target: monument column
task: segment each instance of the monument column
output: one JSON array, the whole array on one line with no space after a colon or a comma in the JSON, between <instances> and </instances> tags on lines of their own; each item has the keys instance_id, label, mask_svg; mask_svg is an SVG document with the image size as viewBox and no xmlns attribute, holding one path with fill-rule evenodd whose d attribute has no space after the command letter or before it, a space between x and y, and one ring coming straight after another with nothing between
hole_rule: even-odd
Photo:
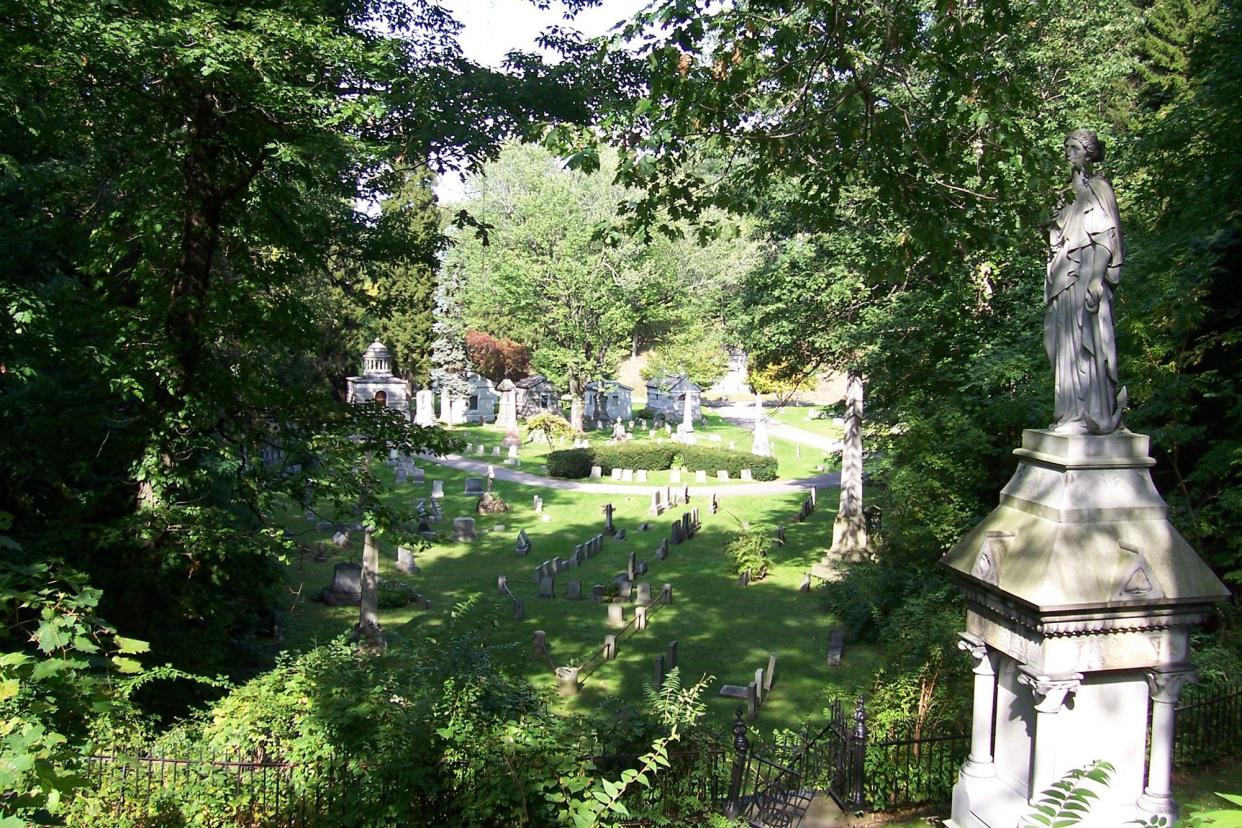
<instances>
[{"instance_id":1,"label":"monument column","mask_svg":"<svg viewBox=\"0 0 1242 828\"><path fill-rule=\"evenodd\" d=\"M958 648L968 652L975 662L973 669L974 685L970 755L962 769L963 774L980 778L994 776L996 772L992 754L993 715L996 691L996 674L994 656L982 639L969 633L959 633Z\"/></svg>"},{"instance_id":2,"label":"monument column","mask_svg":"<svg viewBox=\"0 0 1242 828\"><path fill-rule=\"evenodd\" d=\"M1176 706L1182 690L1186 683L1194 681L1196 673L1189 666L1185 669L1147 672L1147 681L1152 705L1151 716L1151 727L1147 785L1138 803L1140 809L1145 812L1168 817L1171 821L1176 818L1178 808L1171 795L1171 773L1174 745Z\"/></svg>"},{"instance_id":3,"label":"monument column","mask_svg":"<svg viewBox=\"0 0 1242 828\"><path fill-rule=\"evenodd\" d=\"M1042 676L1022 666L1017 681L1030 687L1035 698L1036 722L1034 752L1031 772L1029 801L1033 802L1056 781L1056 750L1059 740L1059 715L1069 694L1079 689L1083 677L1080 673L1061 677Z\"/></svg>"}]
</instances>

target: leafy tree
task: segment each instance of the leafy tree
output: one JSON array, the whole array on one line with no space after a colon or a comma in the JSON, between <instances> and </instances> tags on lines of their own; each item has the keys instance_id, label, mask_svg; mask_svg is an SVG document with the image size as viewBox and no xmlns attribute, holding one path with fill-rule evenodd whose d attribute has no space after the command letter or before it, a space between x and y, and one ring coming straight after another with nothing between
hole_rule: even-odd
<instances>
[{"instance_id":1,"label":"leafy tree","mask_svg":"<svg viewBox=\"0 0 1242 828\"><path fill-rule=\"evenodd\" d=\"M629 297L649 274L639 244L623 241L617 246L607 245L593 235L597 226L610 219L619 193L602 175L590 176L562 169L549 153L531 145L509 144L482 177L473 178L467 208L490 227L485 241L473 235L462 235L450 256L450 266L466 273L467 317L502 335L531 345L533 369L566 383L572 397L571 424L581 430L585 387L591 379L608 376L616 369L637 319Z\"/></svg>"},{"instance_id":2,"label":"leafy tree","mask_svg":"<svg viewBox=\"0 0 1242 828\"><path fill-rule=\"evenodd\" d=\"M471 330L466 333L466 348L469 360L482 376L497 382L507 378L511 379L524 377L528 371L530 358L529 348L513 340L493 337L483 332Z\"/></svg>"},{"instance_id":3,"label":"leafy tree","mask_svg":"<svg viewBox=\"0 0 1242 828\"><path fill-rule=\"evenodd\" d=\"M462 315L460 299L461 285L461 270L450 264L443 272L436 289L435 300L435 320L433 324L432 381L435 388L456 398L468 396L470 388L464 377L472 367L467 353L465 340L466 328Z\"/></svg>"}]
</instances>

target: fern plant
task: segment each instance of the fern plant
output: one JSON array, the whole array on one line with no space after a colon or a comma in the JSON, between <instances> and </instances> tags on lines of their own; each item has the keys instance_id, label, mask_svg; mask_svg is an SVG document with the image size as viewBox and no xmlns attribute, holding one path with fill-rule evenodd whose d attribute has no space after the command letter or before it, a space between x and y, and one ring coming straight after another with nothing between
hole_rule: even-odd
<instances>
[{"instance_id":1,"label":"fern plant","mask_svg":"<svg viewBox=\"0 0 1242 828\"><path fill-rule=\"evenodd\" d=\"M1097 760L1083 767L1072 770L1043 792L1033 806L1035 810L1024 818L1021 824L1024 828L1066 828L1079 824L1089 811L1091 802L1100 796L1088 782L1107 787L1115 768L1107 761Z\"/></svg>"}]
</instances>

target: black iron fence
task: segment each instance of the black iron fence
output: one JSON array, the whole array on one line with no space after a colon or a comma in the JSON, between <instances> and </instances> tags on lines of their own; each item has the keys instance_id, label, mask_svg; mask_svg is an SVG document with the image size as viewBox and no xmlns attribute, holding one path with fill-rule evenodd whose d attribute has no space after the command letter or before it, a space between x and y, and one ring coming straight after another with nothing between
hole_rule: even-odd
<instances>
[{"instance_id":1,"label":"black iron fence","mask_svg":"<svg viewBox=\"0 0 1242 828\"><path fill-rule=\"evenodd\" d=\"M1209 763L1228 756L1236 756L1242 753L1242 686L1235 685L1224 688L1191 685L1183 689L1177 709L1174 761L1178 767L1190 767Z\"/></svg>"}]
</instances>

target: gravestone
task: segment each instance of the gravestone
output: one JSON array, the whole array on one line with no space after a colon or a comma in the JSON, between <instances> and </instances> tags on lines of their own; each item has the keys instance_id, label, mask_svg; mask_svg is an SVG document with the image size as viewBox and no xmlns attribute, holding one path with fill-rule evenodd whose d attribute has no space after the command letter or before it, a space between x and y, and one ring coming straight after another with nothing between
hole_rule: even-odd
<instances>
[{"instance_id":1,"label":"gravestone","mask_svg":"<svg viewBox=\"0 0 1242 828\"><path fill-rule=\"evenodd\" d=\"M532 654L543 657L550 656L550 651L547 644L546 637L546 632L543 630L533 630L532 650Z\"/></svg>"},{"instance_id":2,"label":"gravestone","mask_svg":"<svg viewBox=\"0 0 1242 828\"><path fill-rule=\"evenodd\" d=\"M554 578L549 576L540 577L539 584L539 598L555 598L554 587Z\"/></svg>"},{"instance_id":3,"label":"gravestone","mask_svg":"<svg viewBox=\"0 0 1242 828\"><path fill-rule=\"evenodd\" d=\"M657 688L662 687L665 679L665 659L663 655L653 657L653 679Z\"/></svg>"},{"instance_id":4,"label":"gravestone","mask_svg":"<svg viewBox=\"0 0 1242 828\"><path fill-rule=\"evenodd\" d=\"M717 480L722 481L727 481L730 479L728 470L718 470L716 474Z\"/></svg>"},{"instance_id":5,"label":"gravestone","mask_svg":"<svg viewBox=\"0 0 1242 828\"><path fill-rule=\"evenodd\" d=\"M810 573L804 573L803 579L799 586L799 592L809 593L811 589L812 579Z\"/></svg>"},{"instance_id":6,"label":"gravestone","mask_svg":"<svg viewBox=\"0 0 1242 828\"><path fill-rule=\"evenodd\" d=\"M755 669L753 684L755 688L757 701L762 704L765 693L765 669L761 667Z\"/></svg>"},{"instance_id":7,"label":"gravestone","mask_svg":"<svg viewBox=\"0 0 1242 828\"><path fill-rule=\"evenodd\" d=\"M543 500L541 496L535 495L533 498L533 508L535 513L542 513L543 507Z\"/></svg>"},{"instance_id":8,"label":"gravestone","mask_svg":"<svg viewBox=\"0 0 1242 828\"><path fill-rule=\"evenodd\" d=\"M519 447L515 444L513 445L509 445L508 449L507 458L510 460L519 460Z\"/></svg>"},{"instance_id":9,"label":"gravestone","mask_svg":"<svg viewBox=\"0 0 1242 828\"><path fill-rule=\"evenodd\" d=\"M604 639L604 644L603 651L605 660L612 660L616 658L617 652L617 638L615 634L607 634Z\"/></svg>"},{"instance_id":10,"label":"gravestone","mask_svg":"<svg viewBox=\"0 0 1242 828\"><path fill-rule=\"evenodd\" d=\"M431 494L432 498L439 499L444 497L443 480L432 480L432 492Z\"/></svg>"},{"instance_id":11,"label":"gravestone","mask_svg":"<svg viewBox=\"0 0 1242 828\"><path fill-rule=\"evenodd\" d=\"M765 694L771 691L774 681L777 658L776 653L769 653L768 664L764 676L764 690Z\"/></svg>"},{"instance_id":12,"label":"gravestone","mask_svg":"<svg viewBox=\"0 0 1242 828\"><path fill-rule=\"evenodd\" d=\"M636 600L638 604L645 606L651 604L651 584L648 582L639 582L637 585L637 596Z\"/></svg>"},{"instance_id":13,"label":"gravestone","mask_svg":"<svg viewBox=\"0 0 1242 828\"><path fill-rule=\"evenodd\" d=\"M590 472L590 480L598 480L602 478L602 468L598 465L592 465Z\"/></svg>"},{"instance_id":14,"label":"gravestone","mask_svg":"<svg viewBox=\"0 0 1242 828\"><path fill-rule=\"evenodd\" d=\"M671 468L669 478L671 483L682 483L682 471L680 467Z\"/></svg>"},{"instance_id":15,"label":"gravestone","mask_svg":"<svg viewBox=\"0 0 1242 828\"><path fill-rule=\"evenodd\" d=\"M525 556L532 550L532 544L527 535L524 529L521 529L518 534L515 546L515 554L520 557Z\"/></svg>"},{"instance_id":16,"label":"gravestone","mask_svg":"<svg viewBox=\"0 0 1242 828\"><path fill-rule=\"evenodd\" d=\"M335 524L329 521L317 521L314 528L318 531L326 531L335 528Z\"/></svg>"},{"instance_id":17,"label":"gravestone","mask_svg":"<svg viewBox=\"0 0 1242 828\"><path fill-rule=\"evenodd\" d=\"M399 466L394 471L394 481L395 485L404 485L407 481L407 471L405 467Z\"/></svg>"},{"instance_id":18,"label":"gravestone","mask_svg":"<svg viewBox=\"0 0 1242 828\"><path fill-rule=\"evenodd\" d=\"M340 562L334 565L332 583L321 593L324 603L333 606L356 604L360 603L361 597L361 564L354 562Z\"/></svg>"},{"instance_id":19,"label":"gravestone","mask_svg":"<svg viewBox=\"0 0 1242 828\"><path fill-rule=\"evenodd\" d=\"M605 523L604 532L609 535L615 534L615 528L613 522L614 507L611 503L607 503L601 508L605 516Z\"/></svg>"},{"instance_id":20,"label":"gravestone","mask_svg":"<svg viewBox=\"0 0 1242 828\"><path fill-rule=\"evenodd\" d=\"M634 482L634 470L626 468L622 470L622 482Z\"/></svg>"},{"instance_id":21,"label":"gravestone","mask_svg":"<svg viewBox=\"0 0 1242 828\"><path fill-rule=\"evenodd\" d=\"M641 575L646 574L648 567L647 561L640 561L637 565L636 570L636 574Z\"/></svg>"},{"instance_id":22,"label":"gravestone","mask_svg":"<svg viewBox=\"0 0 1242 828\"><path fill-rule=\"evenodd\" d=\"M611 479L618 482L622 481L622 470L619 468L613 468L611 471Z\"/></svg>"},{"instance_id":23,"label":"gravestone","mask_svg":"<svg viewBox=\"0 0 1242 828\"><path fill-rule=\"evenodd\" d=\"M581 600L582 596L582 587L581 580L577 579L570 579L567 583L567 588L566 597L570 600Z\"/></svg>"},{"instance_id":24,"label":"gravestone","mask_svg":"<svg viewBox=\"0 0 1242 828\"><path fill-rule=\"evenodd\" d=\"M674 545L678 545L682 542L681 525L680 521L676 521L671 524L669 540Z\"/></svg>"},{"instance_id":25,"label":"gravestone","mask_svg":"<svg viewBox=\"0 0 1242 828\"><path fill-rule=\"evenodd\" d=\"M482 496L485 492L485 487L483 479L479 478L469 477L465 479L464 488L464 493L468 496Z\"/></svg>"},{"instance_id":26,"label":"gravestone","mask_svg":"<svg viewBox=\"0 0 1242 828\"><path fill-rule=\"evenodd\" d=\"M685 504L689 504L691 500L689 485L683 487L681 502Z\"/></svg>"},{"instance_id":27,"label":"gravestone","mask_svg":"<svg viewBox=\"0 0 1242 828\"><path fill-rule=\"evenodd\" d=\"M501 575L497 578L498 593L503 594L510 594L508 586L507 576Z\"/></svg>"},{"instance_id":28,"label":"gravestone","mask_svg":"<svg viewBox=\"0 0 1242 828\"><path fill-rule=\"evenodd\" d=\"M415 563L413 550L403 546L399 546L397 550L397 555L396 568L400 571L406 574L410 574L420 571Z\"/></svg>"},{"instance_id":29,"label":"gravestone","mask_svg":"<svg viewBox=\"0 0 1242 828\"><path fill-rule=\"evenodd\" d=\"M695 479L696 483L705 483L707 480L707 475L705 470L696 470L695 475Z\"/></svg>"},{"instance_id":30,"label":"gravestone","mask_svg":"<svg viewBox=\"0 0 1242 828\"><path fill-rule=\"evenodd\" d=\"M653 524L649 522L644 522L638 525L638 531L643 532L648 532L653 528Z\"/></svg>"},{"instance_id":31,"label":"gravestone","mask_svg":"<svg viewBox=\"0 0 1242 828\"><path fill-rule=\"evenodd\" d=\"M411 482L420 484L425 483L425 470L420 467L414 467L411 472Z\"/></svg>"},{"instance_id":32,"label":"gravestone","mask_svg":"<svg viewBox=\"0 0 1242 828\"><path fill-rule=\"evenodd\" d=\"M607 623L609 627L620 628L625 626L624 605L620 603L610 603L607 606L608 619Z\"/></svg>"},{"instance_id":33,"label":"gravestone","mask_svg":"<svg viewBox=\"0 0 1242 828\"><path fill-rule=\"evenodd\" d=\"M649 509L649 513L655 516L659 516L662 512L663 509L660 496L660 492L658 489L652 492L651 497L651 501Z\"/></svg>"},{"instance_id":34,"label":"gravestone","mask_svg":"<svg viewBox=\"0 0 1242 828\"><path fill-rule=\"evenodd\" d=\"M594 584L591 588L591 597L592 601L598 602L604 599L606 591L606 586L602 584Z\"/></svg>"},{"instance_id":35,"label":"gravestone","mask_svg":"<svg viewBox=\"0 0 1242 828\"><path fill-rule=\"evenodd\" d=\"M648 482L648 471L644 469L636 470L636 481L644 483Z\"/></svg>"},{"instance_id":36,"label":"gravestone","mask_svg":"<svg viewBox=\"0 0 1242 828\"><path fill-rule=\"evenodd\" d=\"M627 558L627 578L631 581L635 579L635 572L637 559L636 556L636 552L630 552Z\"/></svg>"},{"instance_id":37,"label":"gravestone","mask_svg":"<svg viewBox=\"0 0 1242 828\"><path fill-rule=\"evenodd\" d=\"M474 518L469 517L458 517L453 519L453 540L459 542L471 542L477 540L477 535Z\"/></svg>"},{"instance_id":38,"label":"gravestone","mask_svg":"<svg viewBox=\"0 0 1242 828\"><path fill-rule=\"evenodd\" d=\"M670 605L673 600L673 589L671 583L666 583L662 585L661 593L658 600L663 604Z\"/></svg>"},{"instance_id":39,"label":"gravestone","mask_svg":"<svg viewBox=\"0 0 1242 828\"><path fill-rule=\"evenodd\" d=\"M624 541L627 536L627 531L624 529L618 529L615 538L618 541Z\"/></svg>"},{"instance_id":40,"label":"gravestone","mask_svg":"<svg viewBox=\"0 0 1242 828\"><path fill-rule=\"evenodd\" d=\"M659 560L663 560L667 558L669 553L669 542L667 538L661 540L656 552L656 558Z\"/></svg>"},{"instance_id":41,"label":"gravestone","mask_svg":"<svg viewBox=\"0 0 1242 828\"><path fill-rule=\"evenodd\" d=\"M343 549L348 547L350 539L348 533L344 531L338 531L333 535L332 540L333 544L339 548Z\"/></svg>"},{"instance_id":42,"label":"gravestone","mask_svg":"<svg viewBox=\"0 0 1242 828\"><path fill-rule=\"evenodd\" d=\"M827 667L840 667L843 650L843 634L841 630L832 630L830 640L830 645L827 656Z\"/></svg>"},{"instance_id":43,"label":"gravestone","mask_svg":"<svg viewBox=\"0 0 1242 828\"><path fill-rule=\"evenodd\" d=\"M741 470L740 475L740 479L745 482L752 482L753 480L752 469L746 468Z\"/></svg>"},{"instance_id":44,"label":"gravestone","mask_svg":"<svg viewBox=\"0 0 1242 828\"><path fill-rule=\"evenodd\" d=\"M618 573L614 580L618 588L618 598L625 602L631 601L633 592L632 582L628 578L626 573Z\"/></svg>"},{"instance_id":45,"label":"gravestone","mask_svg":"<svg viewBox=\"0 0 1242 828\"><path fill-rule=\"evenodd\" d=\"M747 587L750 582L750 570L744 570L740 575L737 582L738 586L743 587Z\"/></svg>"},{"instance_id":46,"label":"gravestone","mask_svg":"<svg viewBox=\"0 0 1242 828\"><path fill-rule=\"evenodd\" d=\"M638 632L646 629L648 621L648 610L646 606L640 605L635 607L635 628Z\"/></svg>"},{"instance_id":47,"label":"gravestone","mask_svg":"<svg viewBox=\"0 0 1242 828\"><path fill-rule=\"evenodd\" d=\"M434 402L434 392L429 389L424 389L416 392L416 411L414 424L421 427L430 427L435 425Z\"/></svg>"},{"instance_id":48,"label":"gravestone","mask_svg":"<svg viewBox=\"0 0 1242 828\"><path fill-rule=\"evenodd\" d=\"M513 620L520 621L524 619L524 604L522 600L514 598L513 603Z\"/></svg>"},{"instance_id":49,"label":"gravestone","mask_svg":"<svg viewBox=\"0 0 1242 828\"><path fill-rule=\"evenodd\" d=\"M678 642L675 640L668 643L666 647L665 662L667 669L671 671L677 667L678 663Z\"/></svg>"}]
</instances>

